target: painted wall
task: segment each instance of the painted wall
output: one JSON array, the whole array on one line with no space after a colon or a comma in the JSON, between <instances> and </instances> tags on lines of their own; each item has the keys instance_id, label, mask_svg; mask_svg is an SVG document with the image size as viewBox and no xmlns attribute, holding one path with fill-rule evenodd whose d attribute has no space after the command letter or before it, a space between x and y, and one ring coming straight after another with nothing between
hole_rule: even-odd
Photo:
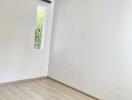
<instances>
[{"instance_id":1,"label":"painted wall","mask_svg":"<svg viewBox=\"0 0 132 100\"><path fill-rule=\"evenodd\" d=\"M52 16L53 6L43 2L41 2L38 0L11 0L5 1L7 0L1 0L0 3L0 83L5 82L20 80L24 79L33 78L44 76L47 76L48 64L49 56L51 29ZM36 14L37 6L38 4L43 5L47 7L46 27L45 31L44 44L44 49L42 50L35 50L33 47L34 41L34 37L36 21Z\"/></svg>"},{"instance_id":2,"label":"painted wall","mask_svg":"<svg viewBox=\"0 0 132 100\"><path fill-rule=\"evenodd\" d=\"M132 5L132 0L56 0L55 7L55 12L53 30L53 37L50 61L49 76L63 82L67 84L83 91L89 94L99 98L102 100L132 100Z\"/></svg>"}]
</instances>

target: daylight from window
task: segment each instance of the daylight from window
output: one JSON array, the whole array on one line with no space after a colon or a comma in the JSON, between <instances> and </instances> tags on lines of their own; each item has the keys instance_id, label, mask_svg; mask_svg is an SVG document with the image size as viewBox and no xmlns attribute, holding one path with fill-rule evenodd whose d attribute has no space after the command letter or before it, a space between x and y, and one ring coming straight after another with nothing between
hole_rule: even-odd
<instances>
[{"instance_id":1,"label":"daylight from window","mask_svg":"<svg viewBox=\"0 0 132 100\"><path fill-rule=\"evenodd\" d=\"M34 44L34 48L37 49L41 49L43 46L44 30L45 18L45 13L46 9L45 11L46 8L42 6L38 5L40 6L37 6L37 11L36 24L35 33Z\"/></svg>"}]
</instances>

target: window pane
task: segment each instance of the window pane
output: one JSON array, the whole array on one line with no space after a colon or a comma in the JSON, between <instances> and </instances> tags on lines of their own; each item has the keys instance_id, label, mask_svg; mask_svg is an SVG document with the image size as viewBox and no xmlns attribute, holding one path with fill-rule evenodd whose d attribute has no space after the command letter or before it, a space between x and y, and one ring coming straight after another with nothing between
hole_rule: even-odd
<instances>
[{"instance_id":1,"label":"window pane","mask_svg":"<svg viewBox=\"0 0 132 100\"><path fill-rule=\"evenodd\" d=\"M41 6L39 6L37 7L37 11L36 24L35 35L34 44L34 48L37 49L41 49L42 45L43 34L44 30L45 16L45 7Z\"/></svg>"}]
</instances>

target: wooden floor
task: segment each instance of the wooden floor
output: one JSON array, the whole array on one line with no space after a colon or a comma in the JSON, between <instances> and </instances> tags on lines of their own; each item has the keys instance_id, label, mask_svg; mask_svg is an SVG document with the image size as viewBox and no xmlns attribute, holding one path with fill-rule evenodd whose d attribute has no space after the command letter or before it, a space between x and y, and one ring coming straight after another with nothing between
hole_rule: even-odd
<instances>
[{"instance_id":1,"label":"wooden floor","mask_svg":"<svg viewBox=\"0 0 132 100\"><path fill-rule=\"evenodd\" d=\"M46 79L41 79L29 81L13 83L5 85L0 85L0 100L94 100L89 97L76 91L61 84L53 80L45 78Z\"/></svg>"}]
</instances>

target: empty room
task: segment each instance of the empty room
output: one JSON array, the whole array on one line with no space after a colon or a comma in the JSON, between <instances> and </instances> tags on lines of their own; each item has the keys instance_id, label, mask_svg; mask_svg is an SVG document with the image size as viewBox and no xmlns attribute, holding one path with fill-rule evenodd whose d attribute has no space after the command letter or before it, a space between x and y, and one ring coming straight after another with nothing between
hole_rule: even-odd
<instances>
[{"instance_id":1,"label":"empty room","mask_svg":"<svg viewBox=\"0 0 132 100\"><path fill-rule=\"evenodd\" d=\"M132 0L0 0L0 100L132 100Z\"/></svg>"}]
</instances>

